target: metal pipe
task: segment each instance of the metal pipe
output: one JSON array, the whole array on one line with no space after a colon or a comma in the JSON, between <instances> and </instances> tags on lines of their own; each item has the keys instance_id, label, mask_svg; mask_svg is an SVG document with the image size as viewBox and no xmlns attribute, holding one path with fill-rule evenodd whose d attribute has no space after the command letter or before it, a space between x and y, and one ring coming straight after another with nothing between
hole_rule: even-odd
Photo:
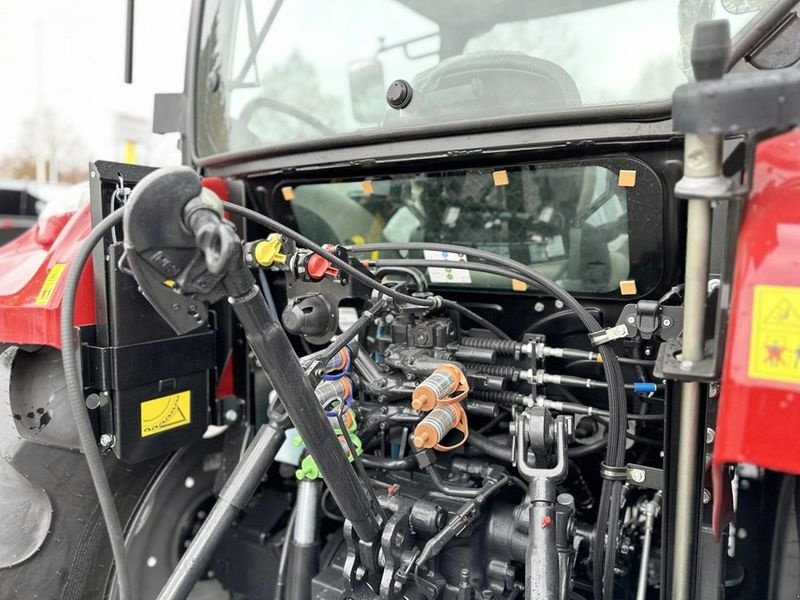
<instances>
[{"instance_id":1,"label":"metal pipe","mask_svg":"<svg viewBox=\"0 0 800 600\"><path fill-rule=\"evenodd\" d=\"M319 509L321 502L322 482L317 480L303 480L299 482L295 509L297 514L293 527L289 563L289 575L286 596L287 600L305 600L311 597L311 579L317 573L319 564Z\"/></svg>"},{"instance_id":2,"label":"metal pipe","mask_svg":"<svg viewBox=\"0 0 800 600\"><path fill-rule=\"evenodd\" d=\"M701 384L697 382L684 382L681 387L680 410L678 427L681 443L678 448L677 472L675 488L675 537L673 555L673 597L677 600L689 600L692 595L693 552L700 503L697 486L700 465L697 460L697 445L701 439ZM688 204L684 306L684 324L682 358L681 366L687 370L703 358L705 338L704 332L708 275L708 264L711 221L711 209L708 199L690 199ZM711 134L685 134L685 178L715 178L722 173L722 136Z\"/></svg>"},{"instance_id":3,"label":"metal pipe","mask_svg":"<svg viewBox=\"0 0 800 600\"><path fill-rule=\"evenodd\" d=\"M652 542L652 535L656 516L659 509L661 496L660 492L644 505L645 519L645 528L640 567L636 600L646 600L648 567Z\"/></svg>"},{"instance_id":4,"label":"metal pipe","mask_svg":"<svg viewBox=\"0 0 800 600\"><path fill-rule=\"evenodd\" d=\"M134 4L134 0L128 0L127 4L126 21L125 56L124 82L128 84L132 83L133 62L134 42L134 19L135 13Z\"/></svg>"},{"instance_id":5,"label":"metal pipe","mask_svg":"<svg viewBox=\"0 0 800 600\"><path fill-rule=\"evenodd\" d=\"M210 559L219 542L230 526L237 514L244 509L285 439L286 421L282 423L271 422L261 427L239 463L233 471L220 493L217 501L159 595L157 600L182 600L186 598L207 567Z\"/></svg>"},{"instance_id":6,"label":"metal pipe","mask_svg":"<svg viewBox=\"0 0 800 600\"><path fill-rule=\"evenodd\" d=\"M559 554L556 547L555 504L555 483L547 477L540 480L531 483L531 488L538 487L549 490L548 496L552 496L552 500L534 500L531 505L528 532L528 550L526 554L525 600L558 600L560 596L559 589Z\"/></svg>"}]
</instances>

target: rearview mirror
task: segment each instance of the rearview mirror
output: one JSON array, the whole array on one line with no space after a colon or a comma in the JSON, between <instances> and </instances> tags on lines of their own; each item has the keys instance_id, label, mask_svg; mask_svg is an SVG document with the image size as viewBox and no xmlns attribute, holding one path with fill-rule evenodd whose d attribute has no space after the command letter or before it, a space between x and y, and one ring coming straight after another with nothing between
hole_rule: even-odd
<instances>
[{"instance_id":1,"label":"rearview mirror","mask_svg":"<svg viewBox=\"0 0 800 600\"><path fill-rule=\"evenodd\" d=\"M382 119L386 110L386 104L384 98L385 88L382 64L377 59L364 59L349 63L348 72L353 117L360 123L371 124L378 124Z\"/></svg>"}]
</instances>

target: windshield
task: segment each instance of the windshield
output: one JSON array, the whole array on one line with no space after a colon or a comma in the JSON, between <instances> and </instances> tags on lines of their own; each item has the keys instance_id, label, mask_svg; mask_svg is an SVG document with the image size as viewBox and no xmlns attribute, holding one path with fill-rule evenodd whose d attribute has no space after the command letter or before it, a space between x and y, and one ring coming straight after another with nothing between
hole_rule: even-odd
<instances>
[{"instance_id":1,"label":"windshield","mask_svg":"<svg viewBox=\"0 0 800 600\"><path fill-rule=\"evenodd\" d=\"M201 36L196 95L196 150L200 156L356 134L364 136L451 123L485 122L486 118L531 115L584 107L651 102L668 99L676 86L686 81L690 74L688 55L693 27L696 21L720 16L730 19L733 33L744 27L766 0L318 0L210 0L205 3ZM408 82L391 87L395 108L387 103L387 90L396 79ZM744 1L746 10L729 11Z\"/></svg>"}]
</instances>

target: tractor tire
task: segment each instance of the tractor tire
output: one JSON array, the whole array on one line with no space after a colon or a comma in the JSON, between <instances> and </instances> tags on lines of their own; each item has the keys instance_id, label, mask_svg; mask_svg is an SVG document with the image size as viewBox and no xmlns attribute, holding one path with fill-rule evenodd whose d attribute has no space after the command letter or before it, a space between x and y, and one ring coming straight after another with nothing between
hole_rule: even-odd
<instances>
[{"instance_id":1,"label":"tractor tire","mask_svg":"<svg viewBox=\"0 0 800 600\"><path fill-rule=\"evenodd\" d=\"M20 441L10 451L7 436L2 445L3 457L33 484L45 490L52 505L52 518L49 532L39 550L23 562L0 571L0 599L74 600L115 598L113 563L108 538L95 492L83 456L77 452ZM214 502L213 487L220 456L221 438L202 441L163 459L126 466L111 455L105 458L106 470L126 534L128 566L136 600L155 598L199 525L198 519ZM216 581L199 583L189 598L211 600L230 598Z\"/></svg>"},{"instance_id":2,"label":"tractor tire","mask_svg":"<svg viewBox=\"0 0 800 600\"><path fill-rule=\"evenodd\" d=\"M770 571L769 600L794 600L800 597L800 477L787 475L782 477L776 510L775 527L772 548L772 558Z\"/></svg>"}]
</instances>

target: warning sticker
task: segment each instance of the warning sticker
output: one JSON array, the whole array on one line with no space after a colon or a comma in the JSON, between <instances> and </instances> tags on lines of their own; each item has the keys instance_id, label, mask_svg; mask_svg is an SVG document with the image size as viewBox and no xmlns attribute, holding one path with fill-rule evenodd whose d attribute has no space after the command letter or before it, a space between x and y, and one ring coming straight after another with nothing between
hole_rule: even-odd
<instances>
[{"instance_id":1,"label":"warning sticker","mask_svg":"<svg viewBox=\"0 0 800 600\"><path fill-rule=\"evenodd\" d=\"M153 435L181 426L188 425L191 421L191 397L189 390L143 402L141 406L141 438Z\"/></svg>"},{"instance_id":2,"label":"warning sticker","mask_svg":"<svg viewBox=\"0 0 800 600\"><path fill-rule=\"evenodd\" d=\"M800 383L800 287L791 287L759 285L754 287L753 318L751 332L748 375L753 378L793 383Z\"/></svg>"},{"instance_id":3,"label":"warning sticker","mask_svg":"<svg viewBox=\"0 0 800 600\"><path fill-rule=\"evenodd\" d=\"M44 281L35 301L35 305L40 306L46 306L49 302L54 289L66 266L66 263L55 263L50 269Z\"/></svg>"}]
</instances>

